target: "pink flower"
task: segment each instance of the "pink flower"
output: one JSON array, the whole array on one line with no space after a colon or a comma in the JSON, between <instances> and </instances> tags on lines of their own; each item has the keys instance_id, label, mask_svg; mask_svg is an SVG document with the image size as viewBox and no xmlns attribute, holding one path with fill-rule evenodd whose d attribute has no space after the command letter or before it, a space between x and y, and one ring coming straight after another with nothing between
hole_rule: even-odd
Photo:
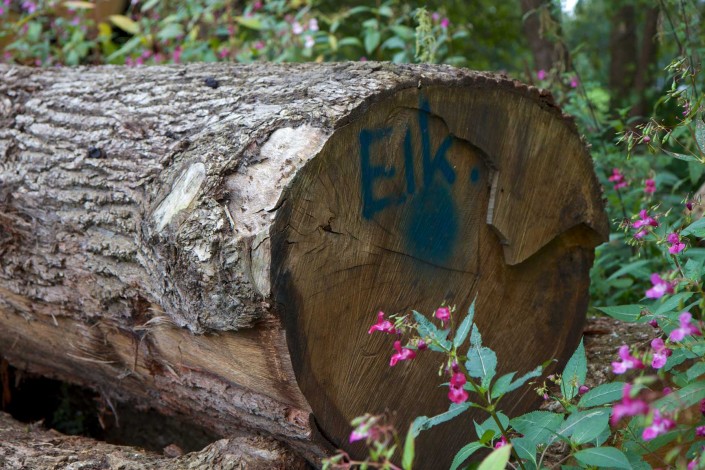
<instances>
[{"instance_id":1,"label":"pink flower","mask_svg":"<svg viewBox=\"0 0 705 470\"><path fill-rule=\"evenodd\" d=\"M424 340L420 339L419 338L417 345L417 350L422 351L427 349L428 347L427 343Z\"/></svg>"},{"instance_id":2,"label":"pink flower","mask_svg":"<svg viewBox=\"0 0 705 470\"><path fill-rule=\"evenodd\" d=\"M368 333L369 335L375 331L379 331L384 333L393 334L397 333L396 329L390 321L384 319L384 315L385 315L383 311L378 311L378 319L376 324L374 324L369 328Z\"/></svg>"},{"instance_id":3,"label":"pink flower","mask_svg":"<svg viewBox=\"0 0 705 470\"><path fill-rule=\"evenodd\" d=\"M674 283L669 282L662 279L659 274L653 273L650 279L652 283L653 287L647 290L645 294L647 298L657 299L668 293L669 294L674 294Z\"/></svg>"},{"instance_id":4,"label":"pink flower","mask_svg":"<svg viewBox=\"0 0 705 470\"><path fill-rule=\"evenodd\" d=\"M541 81L545 80L546 79L548 75L546 71L543 69L541 69L537 71L537 79Z\"/></svg>"},{"instance_id":5,"label":"pink flower","mask_svg":"<svg viewBox=\"0 0 705 470\"><path fill-rule=\"evenodd\" d=\"M400 341L394 341L394 348L397 352L392 355L390 361L390 366L396 365L398 361L409 360L416 358L416 354L413 350L405 348L402 349Z\"/></svg>"},{"instance_id":6,"label":"pink flower","mask_svg":"<svg viewBox=\"0 0 705 470\"><path fill-rule=\"evenodd\" d=\"M705 426L700 426L696 427L696 436L701 437L705 437Z\"/></svg>"},{"instance_id":7,"label":"pink flower","mask_svg":"<svg viewBox=\"0 0 705 470\"><path fill-rule=\"evenodd\" d=\"M434 21L438 21L440 18L440 14L437 12L433 12L431 16L433 20Z\"/></svg>"},{"instance_id":8,"label":"pink flower","mask_svg":"<svg viewBox=\"0 0 705 470\"><path fill-rule=\"evenodd\" d=\"M655 438L660 435L664 434L671 429L675 428L675 422L670 419L666 418L662 418L658 410L654 410L653 419L652 424L644 429L642 433L642 439L646 441L651 440Z\"/></svg>"},{"instance_id":9,"label":"pink flower","mask_svg":"<svg viewBox=\"0 0 705 470\"><path fill-rule=\"evenodd\" d=\"M447 307L440 307L435 311L434 316L440 320L443 327L445 327L445 323L450 320L450 309Z\"/></svg>"},{"instance_id":10,"label":"pink flower","mask_svg":"<svg viewBox=\"0 0 705 470\"><path fill-rule=\"evenodd\" d=\"M638 359L631 355L629 350L629 346L623 344L619 349L618 353L620 358L621 358L621 362L612 362L613 373L617 374L621 374L631 369L641 369L645 367L641 360Z\"/></svg>"},{"instance_id":11,"label":"pink flower","mask_svg":"<svg viewBox=\"0 0 705 470\"><path fill-rule=\"evenodd\" d=\"M21 5L22 9L26 11L27 13L32 14L37 10L37 6L35 2L29 1L23 1Z\"/></svg>"},{"instance_id":12,"label":"pink flower","mask_svg":"<svg viewBox=\"0 0 705 470\"><path fill-rule=\"evenodd\" d=\"M656 191L656 187L655 180L650 178L645 180L644 193L648 194L652 194Z\"/></svg>"},{"instance_id":13,"label":"pink flower","mask_svg":"<svg viewBox=\"0 0 705 470\"><path fill-rule=\"evenodd\" d=\"M311 49L315 44L315 41L313 37L309 35L306 35L305 38L305 44L304 42L305 48Z\"/></svg>"},{"instance_id":14,"label":"pink flower","mask_svg":"<svg viewBox=\"0 0 705 470\"><path fill-rule=\"evenodd\" d=\"M500 440L495 443L494 448L497 449L503 447L509 443L505 437L506 436L501 436Z\"/></svg>"},{"instance_id":15,"label":"pink flower","mask_svg":"<svg viewBox=\"0 0 705 470\"><path fill-rule=\"evenodd\" d=\"M176 46L178 47L175 47L172 53L172 61L177 64L180 63L181 58L182 50L180 46Z\"/></svg>"},{"instance_id":16,"label":"pink flower","mask_svg":"<svg viewBox=\"0 0 705 470\"><path fill-rule=\"evenodd\" d=\"M350 443L365 439L370 436L369 430L363 431L359 431L355 428L350 435L349 440Z\"/></svg>"},{"instance_id":17,"label":"pink flower","mask_svg":"<svg viewBox=\"0 0 705 470\"><path fill-rule=\"evenodd\" d=\"M630 416L645 415L649 413L649 407L644 401L637 399L632 399L630 395L631 389L631 384L625 383L623 390L623 396L621 402L613 406L612 413L610 420L611 425L614 426L624 417Z\"/></svg>"},{"instance_id":18,"label":"pink flower","mask_svg":"<svg viewBox=\"0 0 705 470\"><path fill-rule=\"evenodd\" d=\"M627 183L624 176L618 168L613 168L612 175L607 179L614 184L614 190L618 190L627 186Z\"/></svg>"},{"instance_id":19,"label":"pink flower","mask_svg":"<svg viewBox=\"0 0 705 470\"><path fill-rule=\"evenodd\" d=\"M580 395L584 395L586 393L590 390L589 387L585 386L586 385L581 385L578 390L578 392Z\"/></svg>"},{"instance_id":20,"label":"pink flower","mask_svg":"<svg viewBox=\"0 0 705 470\"><path fill-rule=\"evenodd\" d=\"M294 22L292 25L292 33L295 35L299 35L303 33L304 32L304 28L302 26L299 22Z\"/></svg>"},{"instance_id":21,"label":"pink flower","mask_svg":"<svg viewBox=\"0 0 705 470\"><path fill-rule=\"evenodd\" d=\"M694 202L691 200L689 200L685 202L686 209L689 211L692 211L694 206Z\"/></svg>"},{"instance_id":22,"label":"pink flower","mask_svg":"<svg viewBox=\"0 0 705 470\"><path fill-rule=\"evenodd\" d=\"M664 341L660 338L655 338L651 343L651 347L653 351L652 366L655 369L659 369L663 367L666 363L668 358L673 352L665 346Z\"/></svg>"},{"instance_id":23,"label":"pink flower","mask_svg":"<svg viewBox=\"0 0 705 470\"><path fill-rule=\"evenodd\" d=\"M697 327L691 323L692 317L691 313L686 311L679 315L679 324L681 325L670 333L669 338L672 341L682 341L686 336L691 335L699 336L702 334Z\"/></svg>"},{"instance_id":24,"label":"pink flower","mask_svg":"<svg viewBox=\"0 0 705 470\"><path fill-rule=\"evenodd\" d=\"M632 228L639 228L649 226L658 228L659 224L653 217L649 216L647 210L641 210L639 213L639 219L632 223Z\"/></svg>"},{"instance_id":25,"label":"pink flower","mask_svg":"<svg viewBox=\"0 0 705 470\"><path fill-rule=\"evenodd\" d=\"M252 8L253 11L256 11L262 8L263 4L262 5L262 1L258 0L254 2Z\"/></svg>"},{"instance_id":26,"label":"pink flower","mask_svg":"<svg viewBox=\"0 0 705 470\"><path fill-rule=\"evenodd\" d=\"M446 17L444 17L440 22L440 24L441 28L445 29L448 28L448 27L450 23L449 19Z\"/></svg>"},{"instance_id":27,"label":"pink flower","mask_svg":"<svg viewBox=\"0 0 705 470\"><path fill-rule=\"evenodd\" d=\"M463 403L467 400L469 396L467 392L462 388L453 388L451 387L448 394L448 398L454 403L459 404Z\"/></svg>"},{"instance_id":28,"label":"pink flower","mask_svg":"<svg viewBox=\"0 0 705 470\"><path fill-rule=\"evenodd\" d=\"M452 402L457 404L464 403L468 398L468 393L464 390L464 386L467 381L465 375L459 372L457 372L452 375L449 386L449 390L448 397Z\"/></svg>"},{"instance_id":29,"label":"pink flower","mask_svg":"<svg viewBox=\"0 0 705 470\"><path fill-rule=\"evenodd\" d=\"M309 30L314 32L319 30L319 27L318 22L316 18L310 18L308 26Z\"/></svg>"},{"instance_id":30,"label":"pink flower","mask_svg":"<svg viewBox=\"0 0 705 470\"><path fill-rule=\"evenodd\" d=\"M695 459L689 462L687 466L687 470L694 470L698 468L699 459L697 458L695 458Z\"/></svg>"},{"instance_id":31,"label":"pink flower","mask_svg":"<svg viewBox=\"0 0 705 470\"><path fill-rule=\"evenodd\" d=\"M570 80L570 84L571 88L577 88L579 85L579 81L577 76L573 76Z\"/></svg>"},{"instance_id":32,"label":"pink flower","mask_svg":"<svg viewBox=\"0 0 705 470\"><path fill-rule=\"evenodd\" d=\"M658 320L652 319L648 321L648 324L654 328L659 328L659 325L657 321Z\"/></svg>"},{"instance_id":33,"label":"pink flower","mask_svg":"<svg viewBox=\"0 0 705 470\"><path fill-rule=\"evenodd\" d=\"M677 233L673 232L674 233L669 234L666 241L670 244L669 249L669 253L673 254L677 254L685 249L685 244L680 241L680 237Z\"/></svg>"}]
</instances>

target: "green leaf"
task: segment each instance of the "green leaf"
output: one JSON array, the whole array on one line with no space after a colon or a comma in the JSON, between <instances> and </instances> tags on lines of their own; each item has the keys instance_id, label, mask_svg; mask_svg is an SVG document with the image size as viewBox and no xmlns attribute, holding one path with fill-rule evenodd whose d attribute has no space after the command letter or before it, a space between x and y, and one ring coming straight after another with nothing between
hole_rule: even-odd
<instances>
[{"instance_id":1,"label":"green leaf","mask_svg":"<svg viewBox=\"0 0 705 470\"><path fill-rule=\"evenodd\" d=\"M582 338L580 344L568 362L561 376L561 393L566 400L570 400L577 395L579 387L584 383L587 373L587 363L583 341Z\"/></svg>"},{"instance_id":2,"label":"green leaf","mask_svg":"<svg viewBox=\"0 0 705 470\"><path fill-rule=\"evenodd\" d=\"M474 422L475 430L478 438L482 438L486 432L490 431L493 433L492 438L496 436L500 436L501 432L499 427L491 416L484 421L480 424ZM501 412L497 412L497 417L502 425L503 428L506 429L510 422L509 418Z\"/></svg>"},{"instance_id":3,"label":"green leaf","mask_svg":"<svg viewBox=\"0 0 705 470\"><path fill-rule=\"evenodd\" d=\"M607 307L598 307L596 308L611 317L621 321L634 323L635 322L643 322L647 321L644 317L640 317L643 307L640 305L627 305Z\"/></svg>"},{"instance_id":4,"label":"green leaf","mask_svg":"<svg viewBox=\"0 0 705 470\"><path fill-rule=\"evenodd\" d=\"M521 437L519 438L512 438L511 442L519 458L526 460L532 464L531 468L537 468L536 453L537 447L535 443L529 439L525 437Z\"/></svg>"},{"instance_id":5,"label":"green leaf","mask_svg":"<svg viewBox=\"0 0 705 470\"><path fill-rule=\"evenodd\" d=\"M136 48L141 44L142 40L141 36L135 36L130 39L119 49L106 58L107 61L110 62L115 59L126 55Z\"/></svg>"},{"instance_id":6,"label":"green leaf","mask_svg":"<svg viewBox=\"0 0 705 470\"><path fill-rule=\"evenodd\" d=\"M658 400L653 403L653 407L660 410L661 413L666 414L673 413L679 409L685 409L699 402L700 400L705 399L705 381L701 381L689 385L679 390L673 392Z\"/></svg>"},{"instance_id":7,"label":"green leaf","mask_svg":"<svg viewBox=\"0 0 705 470\"><path fill-rule=\"evenodd\" d=\"M695 121L696 121L695 135L698 146L700 150L701 154L705 153L705 122L703 122L703 116L704 115L700 114Z\"/></svg>"},{"instance_id":8,"label":"green leaf","mask_svg":"<svg viewBox=\"0 0 705 470\"><path fill-rule=\"evenodd\" d=\"M473 324L475 311L475 301L473 301L468 311L468 314L458 328L454 340L454 345L456 348L460 347L467 337Z\"/></svg>"},{"instance_id":9,"label":"green leaf","mask_svg":"<svg viewBox=\"0 0 705 470\"><path fill-rule=\"evenodd\" d=\"M482 346L482 338L478 328L476 324L474 323L473 323L470 336L470 340L471 346L476 347L478 348Z\"/></svg>"},{"instance_id":10,"label":"green leaf","mask_svg":"<svg viewBox=\"0 0 705 470\"><path fill-rule=\"evenodd\" d=\"M137 35L140 29L138 24L130 18L126 16L122 15L110 15L108 18L113 24L124 31L133 35Z\"/></svg>"},{"instance_id":11,"label":"green leaf","mask_svg":"<svg viewBox=\"0 0 705 470\"><path fill-rule=\"evenodd\" d=\"M250 29L259 31L263 29L263 25L259 19L255 17L236 16L235 19L238 24L242 26Z\"/></svg>"},{"instance_id":12,"label":"green leaf","mask_svg":"<svg viewBox=\"0 0 705 470\"><path fill-rule=\"evenodd\" d=\"M623 391L624 384L620 382L613 383L609 383L603 384L589 391L584 395L581 398L578 404L579 408L587 408L606 404L621 399Z\"/></svg>"},{"instance_id":13,"label":"green leaf","mask_svg":"<svg viewBox=\"0 0 705 470\"><path fill-rule=\"evenodd\" d=\"M358 47L362 48L362 44L358 37L346 37L338 41L338 47L351 46Z\"/></svg>"},{"instance_id":14,"label":"green leaf","mask_svg":"<svg viewBox=\"0 0 705 470\"><path fill-rule=\"evenodd\" d=\"M670 312L678 308L681 303L686 301L695 294L692 292L683 292L671 296L656 308L652 308L652 312L656 315L662 315ZM658 301L657 303L654 305L658 305Z\"/></svg>"},{"instance_id":15,"label":"green leaf","mask_svg":"<svg viewBox=\"0 0 705 470\"><path fill-rule=\"evenodd\" d=\"M601 467L604 468L620 468L628 470L632 468L626 456L618 449L611 447L597 447L582 450L574 454L574 458L584 465Z\"/></svg>"},{"instance_id":16,"label":"green leaf","mask_svg":"<svg viewBox=\"0 0 705 470\"><path fill-rule=\"evenodd\" d=\"M439 331L437 327L427 318L422 314L416 311L411 311L418 326L418 332L422 338L438 339L439 335Z\"/></svg>"},{"instance_id":17,"label":"green leaf","mask_svg":"<svg viewBox=\"0 0 705 470\"><path fill-rule=\"evenodd\" d=\"M405 49L406 45L405 41L399 37L393 36L388 39L382 43L381 48L385 50L392 49Z\"/></svg>"},{"instance_id":18,"label":"green leaf","mask_svg":"<svg viewBox=\"0 0 705 470\"><path fill-rule=\"evenodd\" d=\"M415 438L412 427L410 427L406 437L403 454L402 461L402 470L412 470L413 463L415 451Z\"/></svg>"},{"instance_id":19,"label":"green leaf","mask_svg":"<svg viewBox=\"0 0 705 470\"><path fill-rule=\"evenodd\" d=\"M645 265L646 265L652 262L649 260L639 260L633 263L629 263L624 266L616 271L606 279L609 280L615 279L621 276L626 274L630 274L634 271L638 270Z\"/></svg>"},{"instance_id":20,"label":"green leaf","mask_svg":"<svg viewBox=\"0 0 705 470\"><path fill-rule=\"evenodd\" d=\"M688 259L684 267L683 268L685 276L691 280L698 281L702 278L703 274L703 267L704 265L703 260Z\"/></svg>"},{"instance_id":21,"label":"green leaf","mask_svg":"<svg viewBox=\"0 0 705 470\"><path fill-rule=\"evenodd\" d=\"M664 150L667 154L673 157L684 161L691 162L696 162L701 163L700 159L692 155L684 154L677 153L666 150Z\"/></svg>"},{"instance_id":22,"label":"green leaf","mask_svg":"<svg viewBox=\"0 0 705 470\"><path fill-rule=\"evenodd\" d=\"M685 236L688 235L693 235L699 238L705 237L705 218L701 218L692 223L687 227L681 231L681 235Z\"/></svg>"},{"instance_id":23,"label":"green leaf","mask_svg":"<svg viewBox=\"0 0 705 470\"><path fill-rule=\"evenodd\" d=\"M545 411L534 411L515 418L511 420L511 426L518 432L524 435L524 437L529 439L536 445L549 443L550 439L564 422L564 418L562 414Z\"/></svg>"},{"instance_id":24,"label":"green leaf","mask_svg":"<svg viewBox=\"0 0 705 470\"><path fill-rule=\"evenodd\" d=\"M504 470L509 460L512 446L510 445L505 445L491 452L479 465L478 470Z\"/></svg>"},{"instance_id":25,"label":"green leaf","mask_svg":"<svg viewBox=\"0 0 705 470\"><path fill-rule=\"evenodd\" d=\"M705 373L705 362L698 362L690 367L686 372L686 376L689 382L691 382Z\"/></svg>"},{"instance_id":26,"label":"green leaf","mask_svg":"<svg viewBox=\"0 0 705 470\"><path fill-rule=\"evenodd\" d=\"M505 393L513 391L524 385L527 381L533 378L540 376L543 372L544 365L540 365L531 371L527 373L510 384Z\"/></svg>"},{"instance_id":27,"label":"green leaf","mask_svg":"<svg viewBox=\"0 0 705 470\"><path fill-rule=\"evenodd\" d=\"M571 441L576 444L586 444L596 439L607 429L609 429L609 422L608 422L611 410L609 409L598 409L590 412L586 419L582 421L580 425L572 432Z\"/></svg>"},{"instance_id":28,"label":"green leaf","mask_svg":"<svg viewBox=\"0 0 705 470\"><path fill-rule=\"evenodd\" d=\"M463 462L464 462L478 450L484 447L483 445L478 442L471 442L463 447L455 456L451 465L450 470L457 470Z\"/></svg>"},{"instance_id":29,"label":"green leaf","mask_svg":"<svg viewBox=\"0 0 705 470\"><path fill-rule=\"evenodd\" d=\"M452 403L447 411L445 412L430 418L425 416L417 417L412 424L411 429L414 437L417 437L420 432L431 428L432 427L450 420L461 414L468 409L473 404L469 402L458 404Z\"/></svg>"},{"instance_id":30,"label":"green leaf","mask_svg":"<svg viewBox=\"0 0 705 470\"><path fill-rule=\"evenodd\" d=\"M588 410L571 413L566 420L558 430L557 434L563 437L568 438L581 429L602 418L605 413L609 417L609 409L598 409L596 410Z\"/></svg>"},{"instance_id":31,"label":"green leaf","mask_svg":"<svg viewBox=\"0 0 705 470\"><path fill-rule=\"evenodd\" d=\"M184 31L182 25L177 23L169 23L157 33L157 38L164 41L178 37L184 34Z\"/></svg>"},{"instance_id":32,"label":"green leaf","mask_svg":"<svg viewBox=\"0 0 705 470\"><path fill-rule=\"evenodd\" d=\"M381 35L379 31L374 29L371 29L366 32L364 39L365 52L369 55L371 55L379 45L381 39Z\"/></svg>"},{"instance_id":33,"label":"green leaf","mask_svg":"<svg viewBox=\"0 0 705 470\"><path fill-rule=\"evenodd\" d=\"M493 399L497 398L508 391L511 382L516 372L512 372L502 376L496 380L492 388L491 394L491 398Z\"/></svg>"},{"instance_id":34,"label":"green leaf","mask_svg":"<svg viewBox=\"0 0 705 470\"><path fill-rule=\"evenodd\" d=\"M399 25L394 25L389 28L394 32L394 34L406 41L413 41L415 38L415 30L407 26Z\"/></svg>"},{"instance_id":35,"label":"green leaf","mask_svg":"<svg viewBox=\"0 0 705 470\"><path fill-rule=\"evenodd\" d=\"M491 349L484 347L473 347L468 352L467 357L468 359L465 365L471 377L481 379L482 386L486 388L496 373L497 360L497 356Z\"/></svg>"}]
</instances>

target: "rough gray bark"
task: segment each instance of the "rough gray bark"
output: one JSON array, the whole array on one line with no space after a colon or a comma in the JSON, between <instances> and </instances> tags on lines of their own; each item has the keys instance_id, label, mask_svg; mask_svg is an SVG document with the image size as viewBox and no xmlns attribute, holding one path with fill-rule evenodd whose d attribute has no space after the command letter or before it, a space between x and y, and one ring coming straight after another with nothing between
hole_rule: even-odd
<instances>
[{"instance_id":1,"label":"rough gray bark","mask_svg":"<svg viewBox=\"0 0 705 470\"><path fill-rule=\"evenodd\" d=\"M169 457L137 448L113 445L80 436L67 436L53 430L45 430L38 424L27 425L14 420L7 414L0 411L0 468L9 469L55 470L62 469L141 470L163 469L188 470L213 468L224 469L262 469L291 470L307 468L305 462L276 441L259 437L226 439L215 442L200 451L178 456Z\"/></svg>"}]
</instances>

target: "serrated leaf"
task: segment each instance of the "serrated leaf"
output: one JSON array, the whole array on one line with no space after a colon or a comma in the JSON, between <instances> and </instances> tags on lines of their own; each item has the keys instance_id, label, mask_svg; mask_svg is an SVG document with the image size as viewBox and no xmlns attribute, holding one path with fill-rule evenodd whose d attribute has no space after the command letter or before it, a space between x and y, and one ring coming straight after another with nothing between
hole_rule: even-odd
<instances>
[{"instance_id":1,"label":"serrated leaf","mask_svg":"<svg viewBox=\"0 0 705 470\"><path fill-rule=\"evenodd\" d=\"M511 445L505 445L491 452L480 464L477 470L504 470L509 460L512 447Z\"/></svg>"},{"instance_id":2,"label":"serrated leaf","mask_svg":"<svg viewBox=\"0 0 705 470\"><path fill-rule=\"evenodd\" d=\"M600 436L605 430L609 428L609 418L611 410L609 409L599 409L601 410L590 411L585 420L582 420L580 425L572 431L571 441L576 444L585 444L594 440Z\"/></svg>"},{"instance_id":3,"label":"serrated leaf","mask_svg":"<svg viewBox=\"0 0 705 470\"><path fill-rule=\"evenodd\" d=\"M474 425L476 433L479 438L482 438L488 431L492 431L492 439L495 436L500 436L501 432L499 427L491 416L484 421L480 424L474 421ZM509 418L501 412L497 412L497 416L503 428L506 429L510 422Z\"/></svg>"},{"instance_id":4,"label":"serrated leaf","mask_svg":"<svg viewBox=\"0 0 705 470\"><path fill-rule=\"evenodd\" d=\"M478 450L484 447L483 445L478 442L471 442L463 447L455 456L451 465L450 470L456 470L470 457Z\"/></svg>"},{"instance_id":5,"label":"serrated leaf","mask_svg":"<svg viewBox=\"0 0 705 470\"><path fill-rule=\"evenodd\" d=\"M432 427L450 420L461 414L468 409L469 409L472 404L471 402L466 402L460 404L452 403L447 411L438 415L434 416L430 418L425 416L417 417L412 424L411 428L410 428L413 433L414 438L417 437L420 432L431 428Z\"/></svg>"},{"instance_id":6,"label":"serrated leaf","mask_svg":"<svg viewBox=\"0 0 705 470\"><path fill-rule=\"evenodd\" d=\"M688 382L691 382L705 373L705 362L698 362L692 366L686 371L686 375Z\"/></svg>"},{"instance_id":7,"label":"serrated leaf","mask_svg":"<svg viewBox=\"0 0 705 470\"><path fill-rule=\"evenodd\" d=\"M558 436L565 438L570 438L575 433L579 433L583 428L588 427L594 423L598 423L605 415L608 420L610 410L606 409L600 409L598 410L592 410L580 411L570 414L566 420L557 431L557 436L548 441L552 443L555 441ZM603 429L601 427L600 431L595 434L592 438L597 437Z\"/></svg>"},{"instance_id":8,"label":"serrated leaf","mask_svg":"<svg viewBox=\"0 0 705 470\"><path fill-rule=\"evenodd\" d=\"M467 337L470 331L473 324L475 311L475 301L473 301L465 318L458 328L454 340L454 346L457 348L461 346Z\"/></svg>"},{"instance_id":9,"label":"serrated leaf","mask_svg":"<svg viewBox=\"0 0 705 470\"><path fill-rule=\"evenodd\" d=\"M491 349L484 347L472 347L468 352L467 357L468 359L465 365L471 377L481 379L482 386L486 388L496 373L497 360L497 356Z\"/></svg>"},{"instance_id":10,"label":"serrated leaf","mask_svg":"<svg viewBox=\"0 0 705 470\"><path fill-rule=\"evenodd\" d=\"M564 423L564 418L562 414L555 413L547 411L534 411L515 418L510 421L511 426L518 432L522 434L536 444L548 444L558 429Z\"/></svg>"},{"instance_id":11,"label":"serrated leaf","mask_svg":"<svg viewBox=\"0 0 705 470\"><path fill-rule=\"evenodd\" d=\"M664 150L667 154L677 159L689 162L696 162L701 163L701 160L693 155L683 154L678 153L669 151L668 150Z\"/></svg>"},{"instance_id":12,"label":"serrated leaf","mask_svg":"<svg viewBox=\"0 0 705 470\"><path fill-rule=\"evenodd\" d=\"M584 384L587 373L587 364L584 346L582 337L579 346L569 360L561 376L561 393L566 400L571 400L578 392L579 386Z\"/></svg>"},{"instance_id":13,"label":"serrated leaf","mask_svg":"<svg viewBox=\"0 0 705 470\"><path fill-rule=\"evenodd\" d=\"M635 322L643 322L647 321L640 315L643 308L641 305L632 304L628 305L605 307L598 307L596 308L612 318L622 321L634 323Z\"/></svg>"},{"instance_id":14,"label":"serrated leaf","mask_svg":"<svg viewBox=\"0 0 705 470\"><path fill-rule=\"evenodd\" d=\"M540 365L531 371L525 374L510 384L505 393L513 391L524 385L527 381L533 378L540 376L543 372L544 366Z\"/></svg>"},{"instance_id":15,"label":"serrated leaf","mask_svg":"<svg viewBox=\"0 0 705 470\"><path fill-rule=\"evenodd\" d=\"M688 259L683 269L685 276L691 280L698 281L702 278L703 274L703 260Z\"/></svg>"},{"instance_id":16,"label":"serrated leaf","mask_svg":"<svg viewBox=\"0 0 705 470\"><path fill-rule=\"evenodd\" d=\"M657 302L658 308L652 308L652 312L656 315L662 315L670 312L675 309L677 309L682 302L686 302L686 301L695 294L691 292L683 292L671 296L668 298L660 305Z\"/></svg>"},{"instance_id":17,"label":"serrated leaf","mask_svg":"<svg viewBox=\"0 0 705 470\"><path fill-rule=\"evenodd\" d=\"M507 374L506 374L497 379L492 387L491 396L493 399L497 398L508 391L509 387L514 376L517 372L512 372Z\"/></svg>"},{"instance_id":18,"label":"serrated leaf","mask_svg":"<svg viewBox=\"0 0 705 470\"><path fill-rule=\"evenodd\" d=\"M137 35L140 29L138 24L130 18L126 16L122 15L110 15L107 19L116 26L124 31L133 35Z\"/></svg>"},{"instance_id":19,"label":"serrated leaf","mask_svg":"<svg viewBox=\"0 0 705 470\"><path fill-rule=\"evenodd\" d=\"M574 458L584 465L595 466L603 468L620 468L628 470L632 468L625 454L613 447L596 447L582 450L574 454Z\"/></svg>"},{"instance_id":20,"label":"serrated leaf","mask_svg":"<svg viewBox=\"0 0 705 470\"><path fill-rule=\"evenodd\" d=\"M437 327L422 314L416 311L412 311L412 314L416 323L417 323L419 333L422 338L427 338L436 339L439 335L439 331Z\"/></svg>"},{"instance_id":21,"label":"serrated leaf","mask_svg":"<svg viewBox=\"0 0 705 470\"><path fill-rule=\"evenodd\" d=\"M701 238L705 237L705 218L701 218L692 223L680 232L682 236L692 235Z\"/></svg>"},{"instance_id":22,"label":"serrated leaf","mask_svg":"<svg viewBox=\"0 0 705 470\"><path fill-rule=\"evenodd\" d=\"M526 460L524 464L525 468L537 468L536 453L536 444L532 441L523 436L518 438L512 438L511 442L519 458ZM527 466L527 463L532 464Z\"/></svg>"},{"instance_id":23,"label":"serrated leaf","mask_svg":"<svg viewBox=\"0 0 705 470\"><path fill-rule=\"evenodd\" d=\"M664 414L669 414L673 413L679 409L685 409L705 399L705 381L701 381L686 386L663 397L653 403L653 407Z\"/></svg>"},{"instance_id":24,"label":"serrated leaf","mask_svg":"<svg viewBox=\"0 0 705 470\"><path fill-rule=\"evenodd\" d=\"M481 347L482 345L482 338L478 328L476 324L474 323L473 323L470 336L470 342L471 346L476 347Z\"/></svg>"},{"instance_id":25,"label":"serrated leaf","mask_svg":"<svg viewBox=\"0 0 705 470\"><path fill-rule=\"evenodd\" d=\"M406 437L402 459L402 470L412 470L413 463L415 451L415 437L413 433L412 427L410 427Z\"/></svg>"},{"instance_id":26,"label":"serrated leaf","mask_svg":"<svg viewBox=\"0 0 705 470\"><path fill-rule=\"evenodd\" d=\"M579 408L587 408L611 403L622 398L624 384L618 382L616 383L609 383L603 384L589 391L584 395L581 398L578 404Z\"/></svg>"}]
</instances>

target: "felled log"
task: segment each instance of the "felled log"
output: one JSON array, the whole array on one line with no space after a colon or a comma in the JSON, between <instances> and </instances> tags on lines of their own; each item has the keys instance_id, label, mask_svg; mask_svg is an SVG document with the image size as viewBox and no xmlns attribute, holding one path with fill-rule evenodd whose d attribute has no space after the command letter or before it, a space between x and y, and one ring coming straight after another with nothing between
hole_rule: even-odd
<instances>
[{"instance_id":1,"label":"felled log","mask_svg":"<svg viewBox=\"0 0 705 470\"><path fill-rule=\"evenodd\" d=\"M53 430L45 430L39 425L29 425L15 421L9 414L0 412L0 467L7 469L49 470L68 468L98 468L108 470L152 470L167 469L178 470L216 468L226 470L246 469L287 470L306 469L306 462L279 443L271 439L242 437L217 441L200 451L182 455L165 456L133 447L113 445L80 436L67 436Z\"/></svg>"},{"instance_id":2,"label":"felled log","mask_svg":"<svg viewBox=\"0 0 705 470\"><path fill-rule=\"evenodd\" d=\"M584 320L593 247L607 237L608 229L591 160L571 120L562 115L548 96L504 77L439 66L407 66L383 64L198 65L143 68L106 67L38 70L0 65L0 354L19 368L96 388L111 397L183 416L225 437L235 428L259 432L281 440L314 463L332 447L348 447L349 421L359 414L395 409L397 426L403 432L413 417L443 412L449 401L433 378L439 358L423 353L412 363L389 369L390 340L366 333L378 310L393 313L415 309L429 314L444 300L464 312L477 295L477 322L486 344L497 350L502 370L525 371L552 357L564 362L576 346ZM472 436L445 425L420 436L420 468L443 461ZM506 412L525 411L536 399L528 388L516 394Z\"/></svg>"}]
</instances>

